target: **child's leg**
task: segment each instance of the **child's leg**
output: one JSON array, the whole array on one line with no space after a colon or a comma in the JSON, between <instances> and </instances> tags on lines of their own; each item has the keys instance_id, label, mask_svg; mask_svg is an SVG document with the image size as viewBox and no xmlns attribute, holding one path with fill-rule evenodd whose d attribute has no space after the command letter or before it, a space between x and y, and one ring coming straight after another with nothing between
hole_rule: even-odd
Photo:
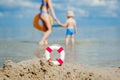
<instances>
[{"instance_id":1,"label":"child's leg","mask_svg":"<svg viewBox=\"0 0 120 80\"><path fill-rule=\"evenodd\" d=\"M51 34L52 30L49 18L48 14L44 14L40 16L42 17L41 18L42 20L45 24L48 29L46 32L44 32L43 36L39 44L42 45L44 44L45 40L47 40L48 36Z\"/></svg>"},{"instance_id":2,"label":"child's leg","mask_svg":"<svg viewBox=\"0 0 120 80\"><path fill-rule=\"evenodd\" d=\"M68 45L70 36L68 34L66 37L66 47Z\"/></svg>"},{"instance_id":3,"label":"child's leg","mask_svg":"<svg viewBox=\"0 0 120 80\"><path fill-rule=\"evenodd\" d=\"M74 35L71 36L72 45L74 46L75 40L74 39Z\"/></svg>"}]
</instances>

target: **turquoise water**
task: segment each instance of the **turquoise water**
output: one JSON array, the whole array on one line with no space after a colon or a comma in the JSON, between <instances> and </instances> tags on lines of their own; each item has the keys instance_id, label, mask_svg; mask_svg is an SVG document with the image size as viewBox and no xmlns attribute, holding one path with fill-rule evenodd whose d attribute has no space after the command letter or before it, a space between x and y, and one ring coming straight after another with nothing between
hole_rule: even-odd
<instances>
[{"instance_id":1,"label":"turquoise water","mask_svg":"<svg viewBox=\"0 0 120 80\"><path fill-rule=\"evenodd\" d=\"M75 36L76 42L76 44L74 48L70 46L66 48L65 49L64 43L65 45L65 29L63 28L57 27L59 28L53 28L53 32L49 38L49 41L50 45L55 44L59 44L64 47L66 53L66 57L65 62L68 63L79 63L84 65L93 66L113 66L117 67L120 66L120 35L119 37L120 32L120 28L118 27L78 27L78 32ZM0 27L0 67L2 67L5 60L12 60L16 62L18 62L24 60L30 59L34 57L36 57L35 54L36 52L41 55L41 54L45 54L40 51L40 46L38 46L37 42L40 40L41 36L41 32L40 32L36 30L31 27L18 27L20 28L12 27Z\"/></svg>"}]
</instances>

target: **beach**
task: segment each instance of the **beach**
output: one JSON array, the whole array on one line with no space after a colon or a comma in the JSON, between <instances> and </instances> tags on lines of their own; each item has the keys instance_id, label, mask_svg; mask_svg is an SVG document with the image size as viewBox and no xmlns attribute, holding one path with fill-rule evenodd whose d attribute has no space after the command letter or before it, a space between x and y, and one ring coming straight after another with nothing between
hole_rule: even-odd
<instances>
[{"instance_id":1,"label":"beach","mask_svg":"<svg viewBox=\"0 0 120 80\"><path fill-rule=\"evenodd\" d=\"M41 37L41 33L39 32L33 31L33 29L30 30L32 31L27 32L22 28L18 30L19 29L13 29L8 27L8 28L4 28L0 30L2 31L6 31L6 29L9 31L5 34L0 35L1 38L0 43L0 80L119 80L120 78L120 53L119 55L120 49L120 38L118 34L119 34L120 28L116 27L88 27L77 28L80 32L75 37L76 41L75 42L75 46L73 47L70 46L66 48L65 45L65 33L60 33L62 32L60 31L65 32L65 29L61 28L54 28L52 34L49 39L49 45L58 44L62 46L65 50L65 60L63 65L61 66L56 66L51 63L42 58L44 58L44 52L41 51L41 46L38 45L38 41L39 41ZM53 51L52 56L53 54L53 58L58 58L56 54L57 53ZM17 35L13 33L17 31ZM25 34L27 35L23 35L23 33ZM58 36L58 38L55 37Z\"/></svg>"},{"instance_id":2,"label":"beach","mask_svg":"<svg viewBox=\"0 0 120 80\"><path fill-rule=\"evenodd\" d=\"M120 77L119 56L118 58L118 53L111 54L116 50L117 53L117 51L119 46L119 42L113 42L111 43L107 42L107 43L99 41L85 41L79 40L81 41L76 41L77 45L76 44L76 48L71 47L65 48L64 46L64 42L62 41L51 41L50 44L54 44L52 43L54 42L58 44L61 44L65 50L66 55L65 58L64 64L61 66L55 66L53 63L46 61L44 54L38 45L37 42L21 41L1 41L0 44L0 58L1 56L0 65L0 80L119 80L120 78ZM109 45L112 45L112 48L111 53L108 54L104 52L110 51L109 50L111 46ZM53 58L57 58L56 52L53 51ZM104 45L104 49L99 47L102 46ZM99 54L97 53L99 50Z\"/></svg>"},{"instance_id":3,"label":"beach","mask_svg":"<svg viewBox=\"0 0 120 80\"><path fill-rule=\"evenodd\" d=\"M0 80L119 80L120 78L120 67L116 67L112 68L108 67L90 67L79 64L66 64L66 63L61 66L56 66L51 62L47 62L45 59L41 58L34 58L29 60L23 61L16 63L10 60L6 61L4 64L3 68L1 69L0 70Z\"/></svg>"},{"instance_id":4,"label":"beach","mask_svg":"<svg viewBox=\"0 0 120 80\"><path fill-rule=\"evenodd\" d=\"M1 0L0 3L0 61L0 80L120 80L120 9L120 0L77 0L77 2L72 2L75 0ZM53 45L59 45L59 47L57 46L55 50L53 49ZM47 44L47 48L42 45ZM56 60L56 64L51 62ZM68 38L72 38L69 41ZM59 63L61 65L55 65ZM69 43L67 44L67 39Z\"/></svg>"}]
</instances>

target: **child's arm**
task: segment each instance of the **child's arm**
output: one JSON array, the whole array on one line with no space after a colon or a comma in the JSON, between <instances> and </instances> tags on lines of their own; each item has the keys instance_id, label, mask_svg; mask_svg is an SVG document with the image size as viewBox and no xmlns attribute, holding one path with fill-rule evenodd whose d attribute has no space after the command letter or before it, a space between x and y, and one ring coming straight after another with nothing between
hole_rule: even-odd
<instances>
[{"instance_id":1,"label":"child's arm","mask_svg":"<svg viewBox=\"0 0 120 80\"><path fill-rule=\"evenodd\" d=\"M74 21L74 25L75 33L77 33L76 21Z\"/></svg>"},{"instance_id":2,"label":"child's arm","mask_svg":"<svg viewBox=\"0 0 120 80\"><path fill-rule=\"evenodd\" d=\"M67 25L65 24L60 23L59 25L63 27L67 27Z\"/></svg>"},{"instance_id":3,"label":"child's arm","mask_svg":"<svg viewBox=\"0 0 120 80\"><path fill-rule=\"evenodd\" d=\"M59 25L63 27L67 27L67 20L65 24L59 23Z\"/></svg>"}]
</instances>

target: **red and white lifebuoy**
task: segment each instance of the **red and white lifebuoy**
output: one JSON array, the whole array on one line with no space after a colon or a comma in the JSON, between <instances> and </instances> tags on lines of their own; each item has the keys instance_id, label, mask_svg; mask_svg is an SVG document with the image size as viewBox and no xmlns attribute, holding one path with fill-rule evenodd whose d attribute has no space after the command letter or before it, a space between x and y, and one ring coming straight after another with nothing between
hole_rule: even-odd
<instances>
[{"instance_id":1,"label":"red and white lifebuoy","mask_svg":"<svg viewBox=\"0 0 120 80\"><path fill-rule=\"evenodd\" d=\"M56 65L62 65L64 61L65 55L64 49L60 46L58 45L53 45L48 47L47 46L45 53L46 59L51 61L52 62ZM57 50L57 51L60 55L60 56L56 61L52 61L51 56L50 58L50 54L51 54L53 50Z\"/></svg>"}]
</instances>

